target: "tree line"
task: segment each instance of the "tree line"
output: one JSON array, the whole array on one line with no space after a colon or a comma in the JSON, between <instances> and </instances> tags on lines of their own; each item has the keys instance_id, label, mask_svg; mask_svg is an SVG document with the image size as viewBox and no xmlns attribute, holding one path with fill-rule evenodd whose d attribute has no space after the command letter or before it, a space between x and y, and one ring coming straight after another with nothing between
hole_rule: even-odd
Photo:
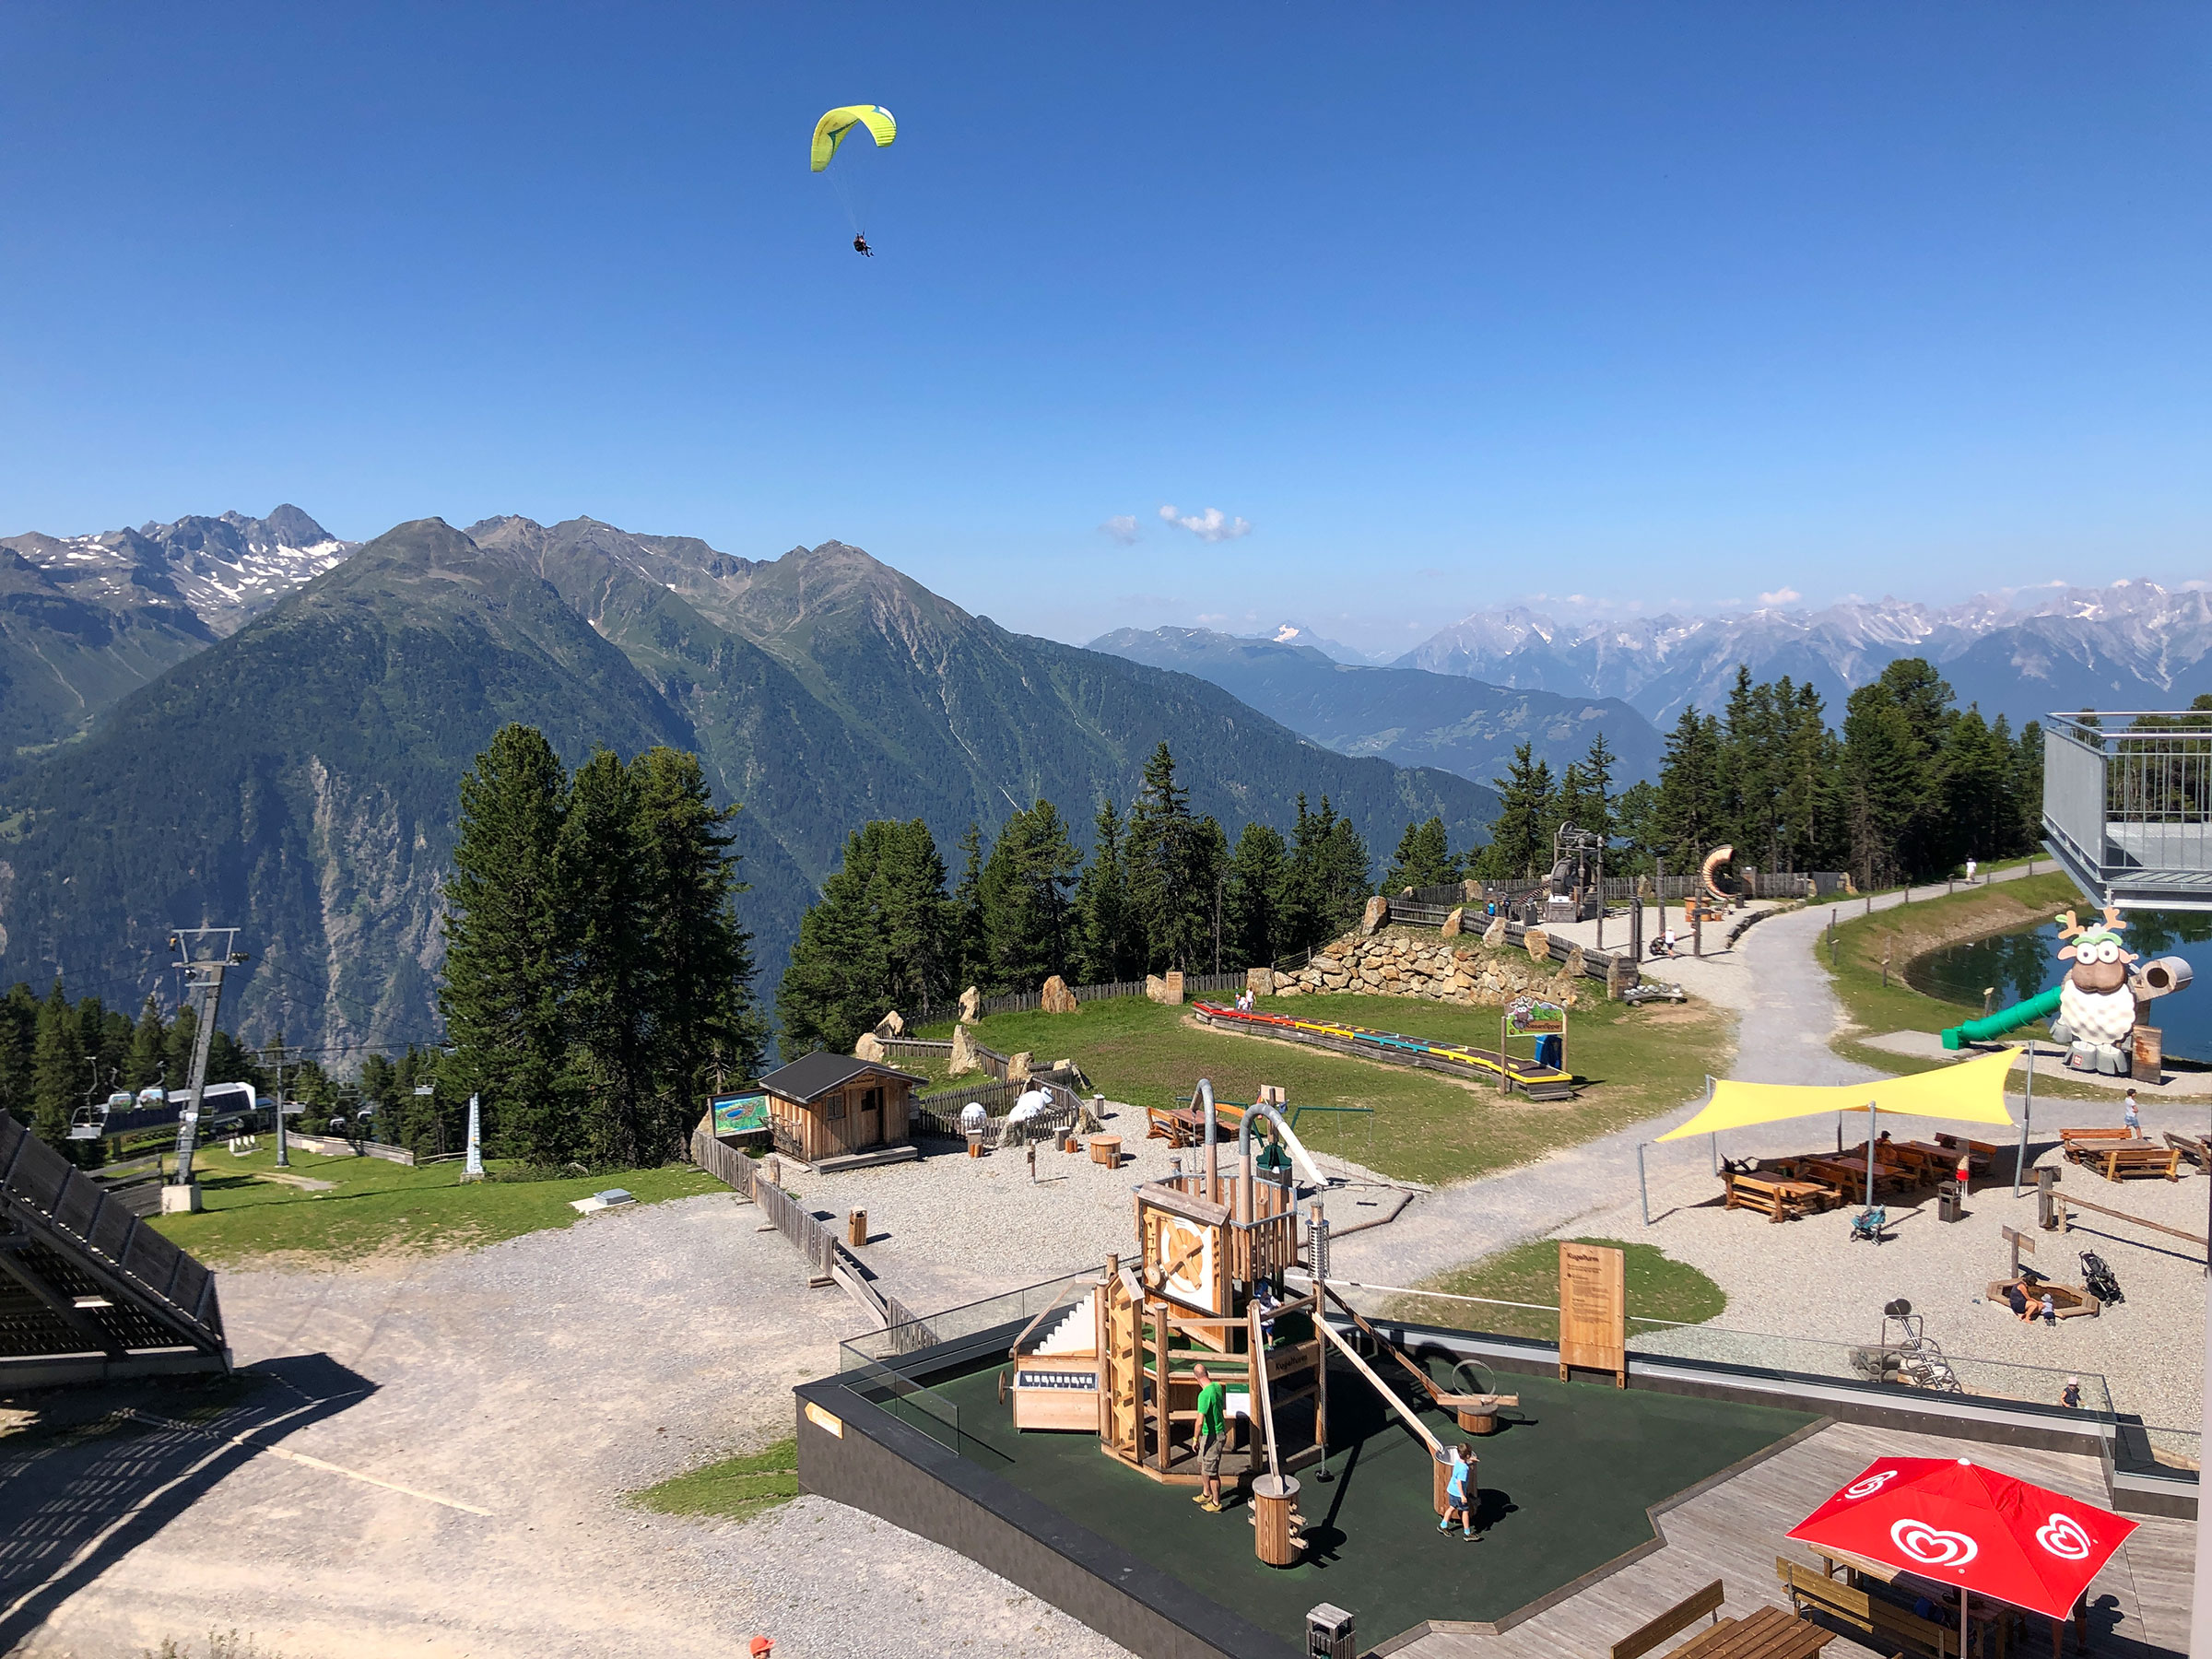
<instances>
[{"instance_id":1,"label":"tree line","mask_svg":"<svg viewBox=\"0 0 2212 1659\"><path fill-rule=\"evenodd\" d=\"M872 821L853 831L818 901L806 912L776 1000L783 1053L794 1056L818 1046L843 1053L889 1008L924 1018L947 1007L969 984L989 994L1034 990L1054 974L1072 983L1114 982L1175 969L1196 973L1267 963L1335 936L1353 922L1371 889L1371 859L1362 839L1324 796L1315 810L1300 795L1289 836L1265 823L1246 823L1232 844L1216 818L1194 814L1165 741L1146 763L1138 790L1124 813L1112 799L1097 806L1089 858L1084 858L1059 807L1042 798L1010 817L986 848L981 827L971 824L959 843L956 880L924 822Z\"/></svg>"}]
</instances>

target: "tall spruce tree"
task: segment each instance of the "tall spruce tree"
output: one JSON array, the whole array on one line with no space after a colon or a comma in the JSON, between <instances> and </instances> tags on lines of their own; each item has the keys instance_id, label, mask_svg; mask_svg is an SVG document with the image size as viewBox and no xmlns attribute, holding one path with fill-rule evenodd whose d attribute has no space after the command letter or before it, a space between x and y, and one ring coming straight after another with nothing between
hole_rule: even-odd
<instances>
[{"instance_id":1,"label":"tall spruce tree","mask_svg":"<svg viewBox=\"0 0 2212 1659\"><path fill-rule=\"evenodd\" d=\"M28 1127L35 1123L33 1060L41 1005L28 983L18 982L0 1000L0 1107Z\"/></svg>"},{"instance_id":2,"label":"tall spruce tree","mask_svg":"<svg viewBox=\"0 0 2212 1659\"><path fill-rule=\"evenodd\" d=\"M944 868L925 824L918 818L908 823L874 820L848 837L840 867L824 882L821 899L806 912L776 997L782 1053L788 1062L818 1047L844 1053L913 987L914 962L924 953L939 963L954 961L959 912L943 893ZM895 949L888 918L904 916L914 932ZM918 935L928 931L935 917L935 937L924 944ZM950 982L940 982L935 994L947 994ZM907 995L905 1007L919 1006Z\"/></svg>"},{"instance_id":3,"label":"tall spruce tree","mask_svg":"<svg viewBox=\"0 0 2212 1659\"><path fill-rule=\"evenodd\" d=\"M440 999L452 1041L457 1089L482 1095L492 1148L553 1163L571 1161L585 1149L571 1088L564 1005L570 938L559 843L568 807L568 779L559 758L537 730L512 723L500 730L461 782L461 806L453 875L446 886L446 958Z\"/></svg>"},{"instance_id":4,"label":"tall spruce tree","mask_svg":"<svg viewBox=\"0 0 2212 1659\"><path fill-rule=\"evenodd\" d=\"M1087 983L1120 982L1142 971L1142 939L1136 935L1123 856L1123 826L1112 802L1102 802L1095 818L1092 854L1079 877L1076 898L1078 976Z\"/></svg>"},{"instance_id":5,"label":"tall spruce tree","mask_svg":"<svg viewBox=\"0 0 2212 1659\"><path fill-rule=\"evenodd\" d=\"M1477 857L1477 873L1486 880L1522 881L1534 878L1551 864L1551 831L1559 810L1549 762L1534 756L1533 744L1524 742L1516 746L1506 777L1491 781L1500 798L1500 809L1490 827L1490 840Z\"/></svg>"},{"instance_id":6,"label":"tall spruce tree","mask_svg":"<svg viewBox=\"0 0 2212 1659\"><path fill-rule=\"evenodd\" d=\"M65 998L62 980L57 976L39 1011L34 1040L32 1089L33 1128L50 1145L68 1150L73 1145L66 1138L72 1112L78 1100L85 1071L76 1013Z\"/></svg>"},{"instance_id":7,"label":"tall spruce tree","mask_svg":"<svg viewBox=\"0 0 2212 1659\"><path fill-rule=\"evenodd\" d=\"M1293 951L1312 948L1340 935L1356 921L1370 891L1371 863L1367 849L1350 822L1337 814L1325 794L1317 811L1309 811L1302 793L1298 798L1285 890L1286 948Z\"/></svg>"},{"instance_id":8,"label":"tall spruce tree","mask_svg":"<svg viewBox=\"0 0 2212 1659\"><path fill-rule=\"evenodd\" d=\"M1289 950L1285 934L1288 869L1286 842L1279 831L1255 821L1246 825L1238 839L1229 863L1227 895L1227 949L1240 967L1265 966Z\"/></svg>"},{"instance_id":9,"label":"tall spruce tree","mask_svg":"<svg viewBox=\"0 0 2212 1659\"><path fill-rule=\"evenodd\" d=\"M1125 852L1131 905L1145 938L1147 967L1153 971L1175 970L1194 971L1210 959L1217 877L1212 843L1188 808L1188 791L1177 782L1172 756L1164 739L1145 766L1140 791L1129 817Z\"/></svg>"},{"instance_id":10,"label":"tall spruce tree","mask_svg":"<svg viewBox=\"0 0 2212 1659\"><path fill-rule=\"evenodd\" d=\"M582 1137L584 1160L596 1166L636 1167L651 1150L657 1164L663 1150L646 1126L646 1108L652 1087L649 1030L658 987L658 959L644 924L638 791L629 771L613 752L602 749L575 772L558 842L558 876L563 900L565 1087L582 1110Z\"/></svg>"},{"instance_id":11,"label":"tall spruce tree","mask_svg":"<svg viewBox=\"0 0 2212 1659\"><path fill-rule=\"evenodd\" d=\"M1056 809L1049 800L1039 799L1030 809L1013 814L997 836L979 878L978 897L986 974L985 988L994 994L1038 989L1048 976L1068 973L1077 947L1077 923L1071 898L1081 860Z\"/></svg>"},{"instance_id":12,"label":"tall spruce tree","mask_svg":"<svg viewBox=\"0 0 2212 1659\"><path fill-rule=\"evenodd\" d=\"M1460 863L1450 852L1446 830L1441 816L1432 816L1427 822L1406 824L1392 863L1382 882L1383 892L1396 894L1406 888L1456 883L1462 879Z\"/></svg>"}]
</instances>

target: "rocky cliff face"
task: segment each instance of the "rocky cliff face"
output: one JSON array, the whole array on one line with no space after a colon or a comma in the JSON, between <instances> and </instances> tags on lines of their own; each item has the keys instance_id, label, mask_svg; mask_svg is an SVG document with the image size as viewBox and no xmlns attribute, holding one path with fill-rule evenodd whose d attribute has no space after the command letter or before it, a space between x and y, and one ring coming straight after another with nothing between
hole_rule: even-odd
<instances>
[{"instance_id":1,"label":"rocky cliff face","mask_svg":"<svg viewBox=\"0 0 2212 1659\"><path fill-rule=\"evenodd\" d=\"M1329 992L1399 995L1471 1006L1501 1007L1517 996L1532 994L1570 1007L1604 992L1594 982L1568 974L1561 966L1547 961L1539 966L1521 946L1488 946L1466 936L1453 940L1394 927L1368 935L1351 933L1316 952L1305 969L1276 972L1274 994L1282 996Z\"/></svg>"}]
</instances>

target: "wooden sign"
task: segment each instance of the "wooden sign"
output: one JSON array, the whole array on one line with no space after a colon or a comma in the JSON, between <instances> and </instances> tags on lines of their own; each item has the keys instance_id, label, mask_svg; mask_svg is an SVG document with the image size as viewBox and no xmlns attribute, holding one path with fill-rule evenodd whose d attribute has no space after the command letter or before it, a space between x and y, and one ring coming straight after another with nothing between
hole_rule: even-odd
<instances>
[{"instance_id":1,"label":"wooden sign","mask_svg":"<svg viewBox=\"0 0 2212 1659\"><path fill-rule=\"evenodd\" d=\"M1626 1386L1625 1321L1625 1251L1562 1241L1559 1245L1559 1374L1564 1382L1574 1366L1613 1371L1618 1386Z\"/></svg>"}]
</instances>

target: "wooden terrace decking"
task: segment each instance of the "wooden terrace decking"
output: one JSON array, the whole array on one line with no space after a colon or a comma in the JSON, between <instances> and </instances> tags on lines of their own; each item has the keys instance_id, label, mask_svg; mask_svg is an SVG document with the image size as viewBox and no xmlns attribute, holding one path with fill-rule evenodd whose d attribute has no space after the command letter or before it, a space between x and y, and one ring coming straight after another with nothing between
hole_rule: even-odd
<instances>
[{"instance_id":1,"label":"wooden terrace decking","mask_svg":"<svg viewBox=\"0 0 2212 1659\"><path fill-rule=\"evenodd\" d=\"M1818 1558L1783 1535L1879 1454L1965 1457L2101 1505L2105 1499L2100 1471L2094 1458L1969 1442L1857 1425L1830 1424L1731 1476L1724 1475L1655 1514L1659 1547L1576 1589L1569 1585L1552 1606L1500 1633L1465 1626L1398 1636L1388 1610L1357 1608L1362 1641L1400 1659L1546 1659L1606 1653L1611 1644L1718 1576L1725 1584L1724 1615L1746 1616L1763 1606L1787 1606L1775 1572L1776 1556L1790 1556L1818 1569ZM2110 1656L2186 1652L2195 1534L2194 1522L2133 1516L2140 1526L2091 1586L2091 1653ZM2038 1659L2048 1651L2047 1625L2031 1618L2030 1637L2009 1649L2017 1659ZM1847 1632L1826 1647L1831 1659L1874 1652ZM1481 1571L1479 1542L1464 1570Z\"/></svg>"}]
</instances>

